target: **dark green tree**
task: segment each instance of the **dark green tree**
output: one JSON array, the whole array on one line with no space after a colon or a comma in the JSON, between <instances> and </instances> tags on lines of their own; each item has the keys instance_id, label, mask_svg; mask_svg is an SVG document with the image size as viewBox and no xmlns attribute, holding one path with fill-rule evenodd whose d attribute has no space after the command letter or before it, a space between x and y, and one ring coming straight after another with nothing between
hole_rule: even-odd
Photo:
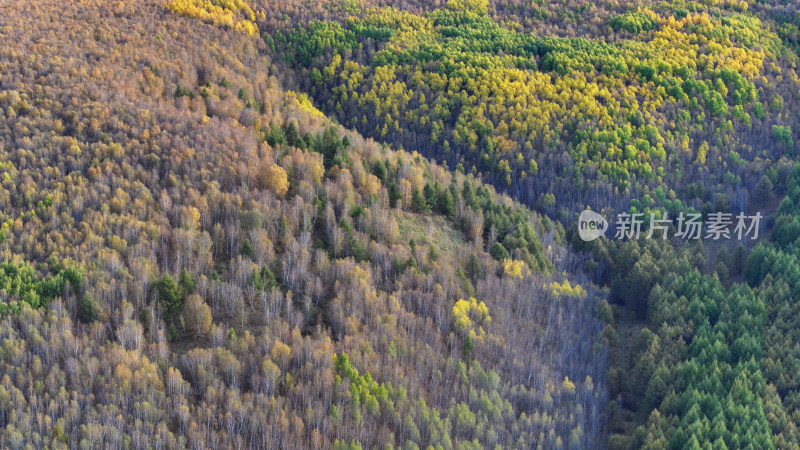
<instances>
[{"instance_id":1,"label":"dark green tree","mask_svg":"<svg viewBox=\"0 0 800 450\"><path fill-rule=\"evenodd\" d=\"M494 259L499 261L501 260L510 258L510 254L501 243L495 242L492 246L490 250L490 254Z\"/></svg>"},{"instance_id":2,"label":"dark green tree","mask_svg":"<svg viewBox=\"0 0 800 450\"><path fill-rule=\"evenodd\" d=\"M429 210L427 202L422 193L418 189L413 191L412 198L412 210L418 213L423 213Z\"/></svg>"},{"instance_id":3,"label":"dark green tree","mask_svg":"<svg viewBox=\"0 0 800 450\"><path fill-rule=\"evenodd\" d=\"M451 218L455 213L455 202L452 194L449 189L443 189L438 196L438 203L437 208L440 213L445 215Z\"/></svg>"},{"instance_id":4,"label":"dark green tree","mask_svg":"<svg viewBox=\"0 0 800 450\"><path fill-rule=\"evenodd\" d=\"M156 291L159 303L162 307L165 322L170 323L180 312L182 305L182 300L180 288L173 278L168 274L164 274L162 278L155 280L151 287Z\"/></svg>"},{"instance_id":5,"label":"dark green tree","mask_svg":"<svg viewBox=\"0 0 800 450\"><path fill-rule=\"evenodd\" d=\"M396 182L392 181L389 187L388 191L389 199L389 203L390 207L395 208L397 205L398 200L402 197L400 190Z\"/></svg>"}]
</instances>

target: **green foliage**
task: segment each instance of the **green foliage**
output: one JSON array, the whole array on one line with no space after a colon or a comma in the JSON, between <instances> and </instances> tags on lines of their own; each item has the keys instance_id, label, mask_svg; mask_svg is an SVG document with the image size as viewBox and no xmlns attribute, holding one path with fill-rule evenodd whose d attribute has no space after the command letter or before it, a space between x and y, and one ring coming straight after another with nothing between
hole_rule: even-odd
<instances>
[{"instance_id":1,"label":"green foliage","mask_svg":"<svg viewBox=\"0 0 800 450\"><path fill-rule=\"evenodd\" d=\"M437 195L437 203L438 211L446 216L451 217L455 214L455 202L453 194L450 189L442 189Z\"/></svg>"},{"instance_id":2,"label":"green foliage","mask_svg":"<svg viewBox=\"0 0 800 450\"><path fill-rule=\"evenodd\" d=\"M263 265L260 270L256 268L253 269L253 273L251 275L250 281L257 290L264 290L268 291L278 285L275 277L268 265Z\"/></svg>"},{"instance_id":3,"label":"green foliage","mask_svg":"<svg viewBox=\"0 0 800 450\"><path fill-rule=\"evenodd\" d=\"M436 208L438 205L438 196L441 189L437 184L434 188L434 185L429 182L427 182L423 190L423 194L428 208Z\"/></svg>"},{"instance_id":4,"label":"green foliage","mask_svg":"<svg viewBox=\"0 0 800 450\"><path fill-rule=\"evenodd\" d=\"M691 150L712 141L711 152L727 150L738 139L753 147L763 143L763 133L744 133L765 116L756 86L765 74L768 63L784 51L778 38L761 20L744 13L713 15L694 9L670 21L647 9L610 17L609 22L614 29L628 31L613 44L600 39L556 37L522 31L522 27L508 26L466 2L452 1L446 7L417 15L388 8L369 10L342 23L318 24L280 35L281 49L290 54L310 42L335 40L323 46L330 53L314 52L315 59L293 64L302 71L307 67L331 74L319 79L313 92L318 103L344 123L373 138L421 149L425 154L484 177L508 192L540 191L543 185L552 190L526 202L552 213L555 192L600 188L605 193L609 183L626 195L662 187L680 194L684 176L694 176L700 169ZM353 50L358 44L378 47L372 58ZM781 98L771 86L767 91L776 112ZM723 172L712 171L711 176L722 182ZM777 132L788 145L785 131ZM562 200L573 206L569 195ZM740 164L747 166L752 154ZM545 174L539 166L547 162Z\"/></svg>"},{"instance_id":5,"label":"green foliage","mask_svg":"<svg viewBox=\"0 0 800 450\"><path fill-rule=\"evenodd\" d=\"M240 212L239 219L241 226L244 231L251 231L255 229L259 228L263 225L264 219L264 215L260 211L254 210L249 210Z\"/></svg>"},{"instance_id":6,"label":"green foliage","mask_svg":"<svg viewBox=\"0 0 800 450\"><path fill-rule=\"evenodd\" d=\"M80 302L78 306L77 316L81 322L86 323L90 323L94 321L98 320L99 314L99 308L96 302L89 296L85 296Z\"/></svg>"},{"instance_id":7,"label":"green foliage","mask_svg":"<svg viewBox=\"0 0 800 450\"><path fill-rule=\"evenodd\" d=\"M392 182L389 186L388 192L389 198L389 203L390 207L394 208L397 206L398 202L402 197L401 192L396 182L392 181Z\"/></svg>"},{"instance_id":8,"label":"green foliage","mask_svg":"<svg viewBox=\"0 0 800 450\"><path fill-rule=\"evenodd\" d=\"M500 261L510 258L510 255L503 245L499 242L495 242L492 246L490 250L490 254L495 260Z\"/></svg>"},{"instance_id":9,"label":"green foliage","mask_svg":"<svg viewBox=\"0 0 800 450\"><path fill-rule=\"evenodd\" d=\"M764 206L773 199L775 195L774 190L774 186L771 180L766 176L762 176L759 182L756 186L754 194L755 199L761 203L762 207Z\"/></svg>"},{"instance_id":10,"label":"green foliage","mask_svg":"<svg viewBox=\"0 0 800 450\"><path fill-rule=\"evenodd\" d=\"M174 96L179 98L185 96L193 99L195 95L193 91L183 86L178 81L174 94Z\"/></svg>"},{"instance_id":11,"label":"green foliage","mask_svg":"<svg viewBox=\"0 0 800 450\"><path fill-rule=\"evenodd\" d=\"M382 161L379 160L374 163L372 168L372 172L380 181L385 182L387 177L387 171L386 167Z\"/></svg>"},{"instance_id":12,"label":"green foliage","mask_svg":"<svg viewBox=\"0 0 800 450\"><path fill-rule=\"evenodd\" d=\"M181 294L181 297L186 297L195 292L196 282L192 273L185 269L182 269L179 275L179 286Z\"/></svg>"},{"instance_id":13,"label":"green foliage","mask_svg":"<svg viewBox=\"0 0 800 450\"><path fill-rule=\"evenodd\" d=\"M785 148L790 151L794 150L794 141L792 135L792 130L790 126L785 126L773 125L772 130L773 135L778 141L782 143Z\"/></svg>"},{"instance_id":14,"label":"green foliage","mask_svg":"<svg viewBox=\"0 0 800 450\"><path fill-rule=\"evenodd\" d=\"M245 239L241 247L240 252L242 255L247 257L254 261L255 258L255 252L251 242L250 243L249 239Z\"/></svg>"},{"instance_id":15,"label":"green foliage","mask_svg":"<svg viewBox=\"0 0 800 450\"><path fill-rule=\"evenodd\" d=\"M184 295L180 288L173 278L168 274L164 274L161 278L153 281L152 288L157 294L158 301L163 310L163 315L165 323L171 323L181 312Z\"/></svg>"},{"instance_id":16,"label":"green foliage","mask_svg":"<svg viewBox=\"0 0 800 450\"><path fill-rule=\"evenodd\" d=\"M329 169L335 165L346 165L349 161L347 151L349 146L349 142L347 136L340 138L337 129L333 127L329 127L323 133L319 134L312 145L313 150L323 155L323 161L325 169ZM290 145L293 139L289 140Z\"/></svg>"},{"instance_id":17,"label":"green foliage","mask_svg":"<svg viewBox=\"0 0 800 450\"><path fill-rule=\"evenodd\" d=\"M784 23L780 24L777 30L778 34L785 43L796 50L800 48L800 11L794 15L793 21L787 17Z\"/></svg>"},{"instance_id":18,"label":"green foliage","mask_svg":"<svg viewBox=\"0 0 800 450\"><path fill-rule=\"evenodd\" d=\"M367 250L366 244L356 236L352 236L348 241L348 250L350 255L357 261L369 261L369 256Z\"/></svg>"},{"instance_id":19,"label":"green foliage","mask_svg":"<svg viewBox=\"0 0 800 450\"><path fill-rule=\"evenodd\" d=\"M615 31L625 30L631 33L639 33L643 31L649 31L655 29L657 25L657 23L654 17L654 13L640 12L627 13L613 17L609 23Z\"/></svg>"},{"instance_id":20,"label":"green foliage","mask_svg":"<svg viewBox=\"0 0 800 450\"><path fill-rule=\"evenodd\" d=\"M33 308L37 308L48 305L55 298L61 296L66 285L70 284L73 290L80 296L83 288L83 273L73 267L64 268L59 264L53 265L53 273L43 277L39 276L31 266L25 263L4 262L0 266L0 288L5 294L7 301L0 302L0 316L10 312L19 312L19 301L27 303Z\"/></svg>"},{"instance_id":21,"label":"green foliage","mask_svg":"<svg viewBox=\"0 0 800 450\"><path fill-rule=\"evenodd\" d=\"M468 278L472 281L473 285L477 283L478 280L484 278L484 270L482 265L477 255L473 253L470 256L465 269L465 273Z\"/></svg>"},{"instance_id":22,"label":"green foliage","mask_svg":"<svg viewBox=\"0 0 800 450\"><path fill-rule=\"evenodd\" d=\"M414 211L418 213L424 213L429 211L429 207L428 203L422 193L417 189L415 189L412 194L412 199L411 206Z\"/></svg>"},{"instance_id":23,"label":"green foliage","mask_svg":"<svg viewBox=\"0 0 800 450\"><path fill-rule=\"evenodd\" d=\"M449 9L456 11L460 11L476 13L482 15L486 15L488 12L488 0L448 0L446 7Z\"/></svg>"},{"instance_id":24,"label":"green foliage","mask_svg":"<svg viewBox=\"0 0 800 450\"><path fill-rule=\"evenodd\" d=\"M286 35L279 34L275 36L276 43L287 42L292 42L293 51L286 54L287 61L305 66L309 66L314 59L323 55L326 50L332 50L340 53L346 50L354 50L357 46L356 36L354 32L344 29L337 23L318 22L312 24L308 29L298 26Z\"/></svg>"},{"instance_id":25,"label":"green foliage","mask_svg":"<svg viewBox=\"0 0 800 450\"><path fill-rule=\"evenodd\" d=\"M633 406L643 424L629 438L639 446L682 448L687 442L708 443L729 448L786 448L798 439L796 428L787 425L798 412L796 402L783 402L777 392L786 392L799 381L792 368L800 363L800 352L794 344L800 337L794 322L800 311L790 297L799 293L800 254L798 250L800 231L795 204L800 200L800 169L793 168L786 179L787 195L777 212L770 243L761 242L746 257L746 248L741 244L731 253L721 249L717 254L716 274L712 276L701 273L689 262L696 257L685 250L675 250L666 244L628 242L611 257L620 267L614 269L618 277L612 288L632 297L645 299L647 326L631 345L633 360L619 369L624 378L616 389L637 400ZM734 284L726 289L722 283L726 276L734 276L742 271L747 284ZM760 183L764 191L773 189L769 170ZM609 440L609 446L622 441L619 435Z\"/></svg>"},{"instance_id":26,"label":"green foliage","mask_svg":"<svg viewBox=\"0 0 800 450\"><path fill-rule=\"evenodd\" d=\"M378 400L385 405L389 400L389 390L385 385L376 383L368 372L364 375L360 375L358 370L351 365L348 355L343 353L343 354L333 356L335 369L337 374L346 378L350 383L350 401L353 408L354 412L358 412L362 405L369 415L373 417L379 415L381 411L381 407Z\"/></svg>"},{"instance_id":27,"label":"green foliage","mask_svg":"<svg viewBox=\"0 0 800 450\"><path fill-rule=\"evenodd\" d=\"M204 22L259 21L268 43L167 12L161 2L121 2L99 9L82 0L27 8L19 1L4 9L0 57L4 62L0 103L1 250L8 260L30 261L31 275L2 277L0 310L12 312L0 321L0 408L3 447L80 448L114 447L327 447L404 448L555 447L558 441L583 449L601 442L604 382L600 327L588 297L552 302L541 287L547 277L519 266L527 282L501 273L482 247L492 238L534 268L551 259L540 246L543 238L562 256L561 229L485 185L495 166L517 181L530 166L530 149L518 152L492 132L498 124L472 119L458 126L460 135L487 153L482 177L447 171L449 165L471 168L477 161L460 160L462 145L452 135L455 123L443 115L477 114L475 101L458 93L470 75L451 76L433 91L419 89L413 105L377 111L369 98L357 120L386 129L386 136L398 135L416 115L436 121L440 140L433 144L457 158L433 164L420 155L365 140L317 112L305 95L280 90L292 72L266 50L305 18L342 18L341 33L358 35L355 45L307 41L287 53L311 61L295 85L313 90L315 103L326 106L329 94L346 114L361 94L359 75L369 80L373 61L404 54L405 47L378 54L400 35L429 29L411 12L366 23L370 2L271 2L248 17L242 0L174 0L167 7ZM491 327L476 306L462 335L454 328L449 313L456 299L477 295L493 314ZM488 19L488 2L466 2L444 19L457 33L460 22ZM347 353L362 372L354 376L344 363L338 370L330 355ZM522 53L518 67L486 59L487 66L535 68L537 61ZM333 90L344 70L355 78L352 88ZM276 189L264 175L272 166L287 186ZM474 287L463 271L471 253L475 253ZM414 189L428 211L410 214ZM56 261L73 257L83 272ZM375 85L397 86L383 72ZM542 153L540 174L554 164ZM423 79L439 71L433 64L423 70ZM420 125L426 144L434 133ZM565 371L574 381L564 392ZM380 98L403 99L393 91ZM386 191L397 209L387 208Z\"/></svg>"}]
</instances>

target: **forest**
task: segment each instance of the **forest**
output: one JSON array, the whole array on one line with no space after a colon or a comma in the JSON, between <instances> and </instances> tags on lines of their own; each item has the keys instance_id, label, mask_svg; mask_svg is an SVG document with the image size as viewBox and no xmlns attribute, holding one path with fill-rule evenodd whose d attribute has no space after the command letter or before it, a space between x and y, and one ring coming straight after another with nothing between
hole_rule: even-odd
<instances>
[{"instance_id":1,"label":"forest","mask_svg":"<svg viewBox=\"0 0 800 450\"><path fill-rule=\"evenodd\" d=\"M797 53L800 49L798 7L782 0L642 0L635 2L568 0L158 0L0 1L0 246L0 448L253 448L416 449L527 448L560 449L800 448L800 309L800 185ZM686 213L762 213L765 217L758 240L718 242L671 239L580 240L577 215L588 207L610 218L625 211L661 218Z\"/></svg>"},{"instance_id":2,"label":"forest","mask_svg":"<svg viewBox=\"0 0 800 450\"><path fill-rule=\"evenodd\" d=\"M679 211L721 211L748 204L766 168L795 154L792 126L797 131L796 115L789 113L797 98L796 56L782 39L758 18L738 11L703 10L651 9L610 15L605 26L615 39L590 39L591 32L568 37L535 34L501 13L492 18L477 2L453 2L419 15L393 7L371 9L340 22L313 21L285 28L265 38L295 70L291 76L301 90L308 91L324 111L367 136L403 147L415 148L454 170L475 175L522 202L568 225L575 211L598 204L616 211L631 208L648 213L656 205L676 215Z\"/></svg>"}]
</instances>

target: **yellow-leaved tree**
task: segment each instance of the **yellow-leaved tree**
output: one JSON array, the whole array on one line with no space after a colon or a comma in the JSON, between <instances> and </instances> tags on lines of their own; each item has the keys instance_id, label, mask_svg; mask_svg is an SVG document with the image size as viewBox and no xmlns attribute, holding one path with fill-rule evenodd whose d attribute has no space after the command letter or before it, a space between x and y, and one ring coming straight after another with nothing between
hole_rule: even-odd
<instances>
[{"instance_id":1,"label":"yellow-leaved tree","mask_svg":"<svg viewBox=\"0 0 800 450\"><path fill-rule=\"evenodd\" d=\"M173 0L166 3L167 8L176 13L198 19L219 26L224 26L254 36L258 33L258 28L255 22L257 15L244 0L218 0L214 2L206 0ZM263 18L263 11L258 15Z\"/></svg>"},{"instance_id":2,"label":"yellow-leaved tree","mask_svg":"<svg viewBox=\"0 0 800 450\"><path fill-rule=\"evenodd\" d=\"M467 300L461 299L457 301L452 310L452 315L455 329L463 336L468 335L473 338L479 338L485 335L485 331L483 327L491 323L491 317L488 312L488 308L483 301L479 302L472 296Z\"/></svg>"},{"instance_id":3,"label":"yellow-leaved tree","mask_svg":"<svg viewBox=\"0 0 800 450\"><path fill-rule=\"evenodd\" d=\"M521 279L526 275L530 273L525 262L523 261L511 259L503 259L504 275L506 277L517 278Z\"/></svg>"},{"instance_id":4,"label":"yellow-leaved tree","mask_svg":"<svg viewBox=\"0 0 800 450\"><path fill-rule=\"evenodd\" d=\"M197 337L205 336L211 328L212 322L212 316L211 309L199 295L193 294L187 298L183 310L184 325Z\"/></svg>"},{"instance_id":5,"label":"yellow-leaved tree","mask_svg":"<svg viewBox=\"0 0 800 450\"><path fill-rule=\"evenodd\" d=\"M261 183L264 188L268 189L274 193L279 197L283 197L288 190L289 186L288 176L286 170L282 167L276 164L272 164L262 171L261 178Z\"/></svg>"}]
</instances>

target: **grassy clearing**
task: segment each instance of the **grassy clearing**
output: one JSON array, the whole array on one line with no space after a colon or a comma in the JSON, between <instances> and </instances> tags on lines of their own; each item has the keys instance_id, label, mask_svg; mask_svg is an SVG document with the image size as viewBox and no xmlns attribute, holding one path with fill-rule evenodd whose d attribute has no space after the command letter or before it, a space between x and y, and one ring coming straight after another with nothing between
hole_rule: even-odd
<instances>
[{"instance_id":1,"label":"grassy clearing","mask_svg":"<svg viewBox=\"0 0 800 450\"><path fill-rule=\"evenodd\" d=\"M456 259L458 248L463 246L466 242L464 234L455 228L453 223L448 219L440 215L432 216L423 216L408 212L399 212L396 217L399 228L400 242L408 242L413 239L418 244L432 244L440 254Z\"/></svg>"}]
</instances>

